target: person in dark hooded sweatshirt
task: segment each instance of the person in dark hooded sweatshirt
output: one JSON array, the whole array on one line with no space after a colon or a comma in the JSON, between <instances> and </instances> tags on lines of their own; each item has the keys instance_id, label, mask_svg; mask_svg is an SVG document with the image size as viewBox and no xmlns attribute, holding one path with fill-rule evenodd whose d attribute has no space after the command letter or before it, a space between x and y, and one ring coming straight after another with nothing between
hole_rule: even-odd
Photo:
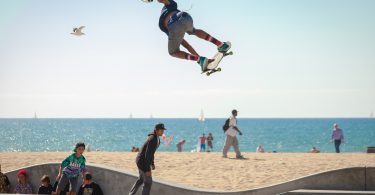
<instances>
[{"instance_id":1,"label":"person in dark hooded sweatshirt","mask_svg":"<svg viewBox=\"0 0 375 195\"><path fill-rule=\"evenodd\" d=\"M165 128L163 123L159 123L155 125L154 131L149 134L145 142L139 152L136 158L136 164L138 168L139 173L139 177L138 179L133 186L128 195L132 195L136 194L140 186L143 184L143 186L142 195L149 195L151 190L152 180L152 174L151 170L155 169L154 159L154 155L156 151L160 144L160 141L159 136L163 136Z\"/></svg>"}]
</instances>

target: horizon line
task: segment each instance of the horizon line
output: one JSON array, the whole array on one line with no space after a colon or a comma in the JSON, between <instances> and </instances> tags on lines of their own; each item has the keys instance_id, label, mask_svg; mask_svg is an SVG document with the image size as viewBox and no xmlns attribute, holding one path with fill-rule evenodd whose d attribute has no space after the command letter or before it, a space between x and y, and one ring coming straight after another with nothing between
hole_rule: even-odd
<instances>
[{"instance_id":1,"label":"horizon line","mask_svg":"<svg viewBox=\"0 0 375 195\"><path fill-rule=\"evenodd\" d=\"M32 117L0 117L0 119L36 119L34 120L43 119L123 119L127 120L138 119L154 119L152 120L161 119L194 119L198 120L198 117L152 117L154 118L146 117L131 117L133 118L125 117L40 117L36 118ZM375 117L238 117L236 118L243 119L375 119ZM208 119L225 119L229 117L205 117L206 121Z\"/></svg>"}]
</instances>

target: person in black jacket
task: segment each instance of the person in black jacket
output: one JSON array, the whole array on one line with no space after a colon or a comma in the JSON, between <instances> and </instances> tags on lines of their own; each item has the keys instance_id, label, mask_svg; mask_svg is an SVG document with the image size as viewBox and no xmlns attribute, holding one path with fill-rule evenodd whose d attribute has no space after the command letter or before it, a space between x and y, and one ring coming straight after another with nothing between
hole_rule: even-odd
<instances>
[{"instance_id":1,"label":"person in black jacket","mask_svg":"<svg viewBox=\"0 0 375 195\"><path fill-rule=\"evenodd\" d=\"M48 195L52 194L53 190L53 188L51 184L50 183L50 179L48 175L43 175L43 177L41 179L42 184L39 188L38 190L38 194L48 194Z\"/></svg>"},{"instance_id":2,"label":"person in black jacket","mask_svg":"<svg viewBox=\"0 0 375 195\"><path fill-rule=\"evenodd\" d=\"M78 194L79 195L103 195L103 191L102 190L98 184L92 181L92 177L91 173L86 173L84 177L83 184L80 188Z\"/></svg>"},{"instance_id":3,"label":"person in black jacket","mask_svg":"<svg viewBox=\"0 0 375 195\"><path fill-rule=\"evenodd\" d=\"M159 146L160 145L160 141L159 136L163 136L165 128L163 123L159 123L157 124L156 124L153 132L149 134L148 133L148 137L143 145L136 158L136 162L138 169L139 173L139 177L129 193L129 195L133 195L137 192L139 187L143 184L143 188L142 195L149 195L150 193L152 182L152 176L151 169L153 170L155 169L154 158L154 154Z\"/></svg>"}]
</instances>

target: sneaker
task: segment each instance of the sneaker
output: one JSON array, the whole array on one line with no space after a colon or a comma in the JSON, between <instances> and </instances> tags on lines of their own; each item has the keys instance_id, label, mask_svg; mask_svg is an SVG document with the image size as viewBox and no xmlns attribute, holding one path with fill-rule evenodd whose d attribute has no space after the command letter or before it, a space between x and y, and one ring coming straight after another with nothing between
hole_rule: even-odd
<instances>
[{"instance_id":1,"label":"sneaker","mask_svg":"<svg viewBox=\"0 0 375 195\"><path fill-rule=\"evenodd\" d=\"M224 42L221 46L218 47L218 51L222 53L226 53L231 47L231 42L227 41L228 42Z\"/></svg>"},{"instance_id":2,"label":"sneaker","mask_svg":"<svg viewBox=\"0 0 375 195\"><path fill-rule=\"evenodd\" d=\"M199 57L198 65L199 63L202 69L202 71L205 71L207 68L208 62L208 58L204 57Z\"/></svg>"},{"instance_id":3,"label":"sneaker","mask_svg":"<svg viewBox=\"0 0 375 195\"><path fill-rule=\"evenodd\" d=\"M241 155L235 157L238 159L246 159Z\"/></svg>"}]
</instances>

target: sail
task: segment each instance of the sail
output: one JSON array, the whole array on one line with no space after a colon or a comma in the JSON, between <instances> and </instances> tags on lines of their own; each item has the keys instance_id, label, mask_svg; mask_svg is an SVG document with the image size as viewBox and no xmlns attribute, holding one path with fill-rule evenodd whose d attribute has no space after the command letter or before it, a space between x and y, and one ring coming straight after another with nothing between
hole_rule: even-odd
<instances>
[{"instance_id":1,"label":"sail","mask_svg":"<svg viewBox=\"0 0 375 195\"><path fill-rule=\"evenodd\" d=\"M201 113L199 118L198 119L199 121L204 122L205 120L203 110L201 110Z\"/></svg>"}]
</instances>

